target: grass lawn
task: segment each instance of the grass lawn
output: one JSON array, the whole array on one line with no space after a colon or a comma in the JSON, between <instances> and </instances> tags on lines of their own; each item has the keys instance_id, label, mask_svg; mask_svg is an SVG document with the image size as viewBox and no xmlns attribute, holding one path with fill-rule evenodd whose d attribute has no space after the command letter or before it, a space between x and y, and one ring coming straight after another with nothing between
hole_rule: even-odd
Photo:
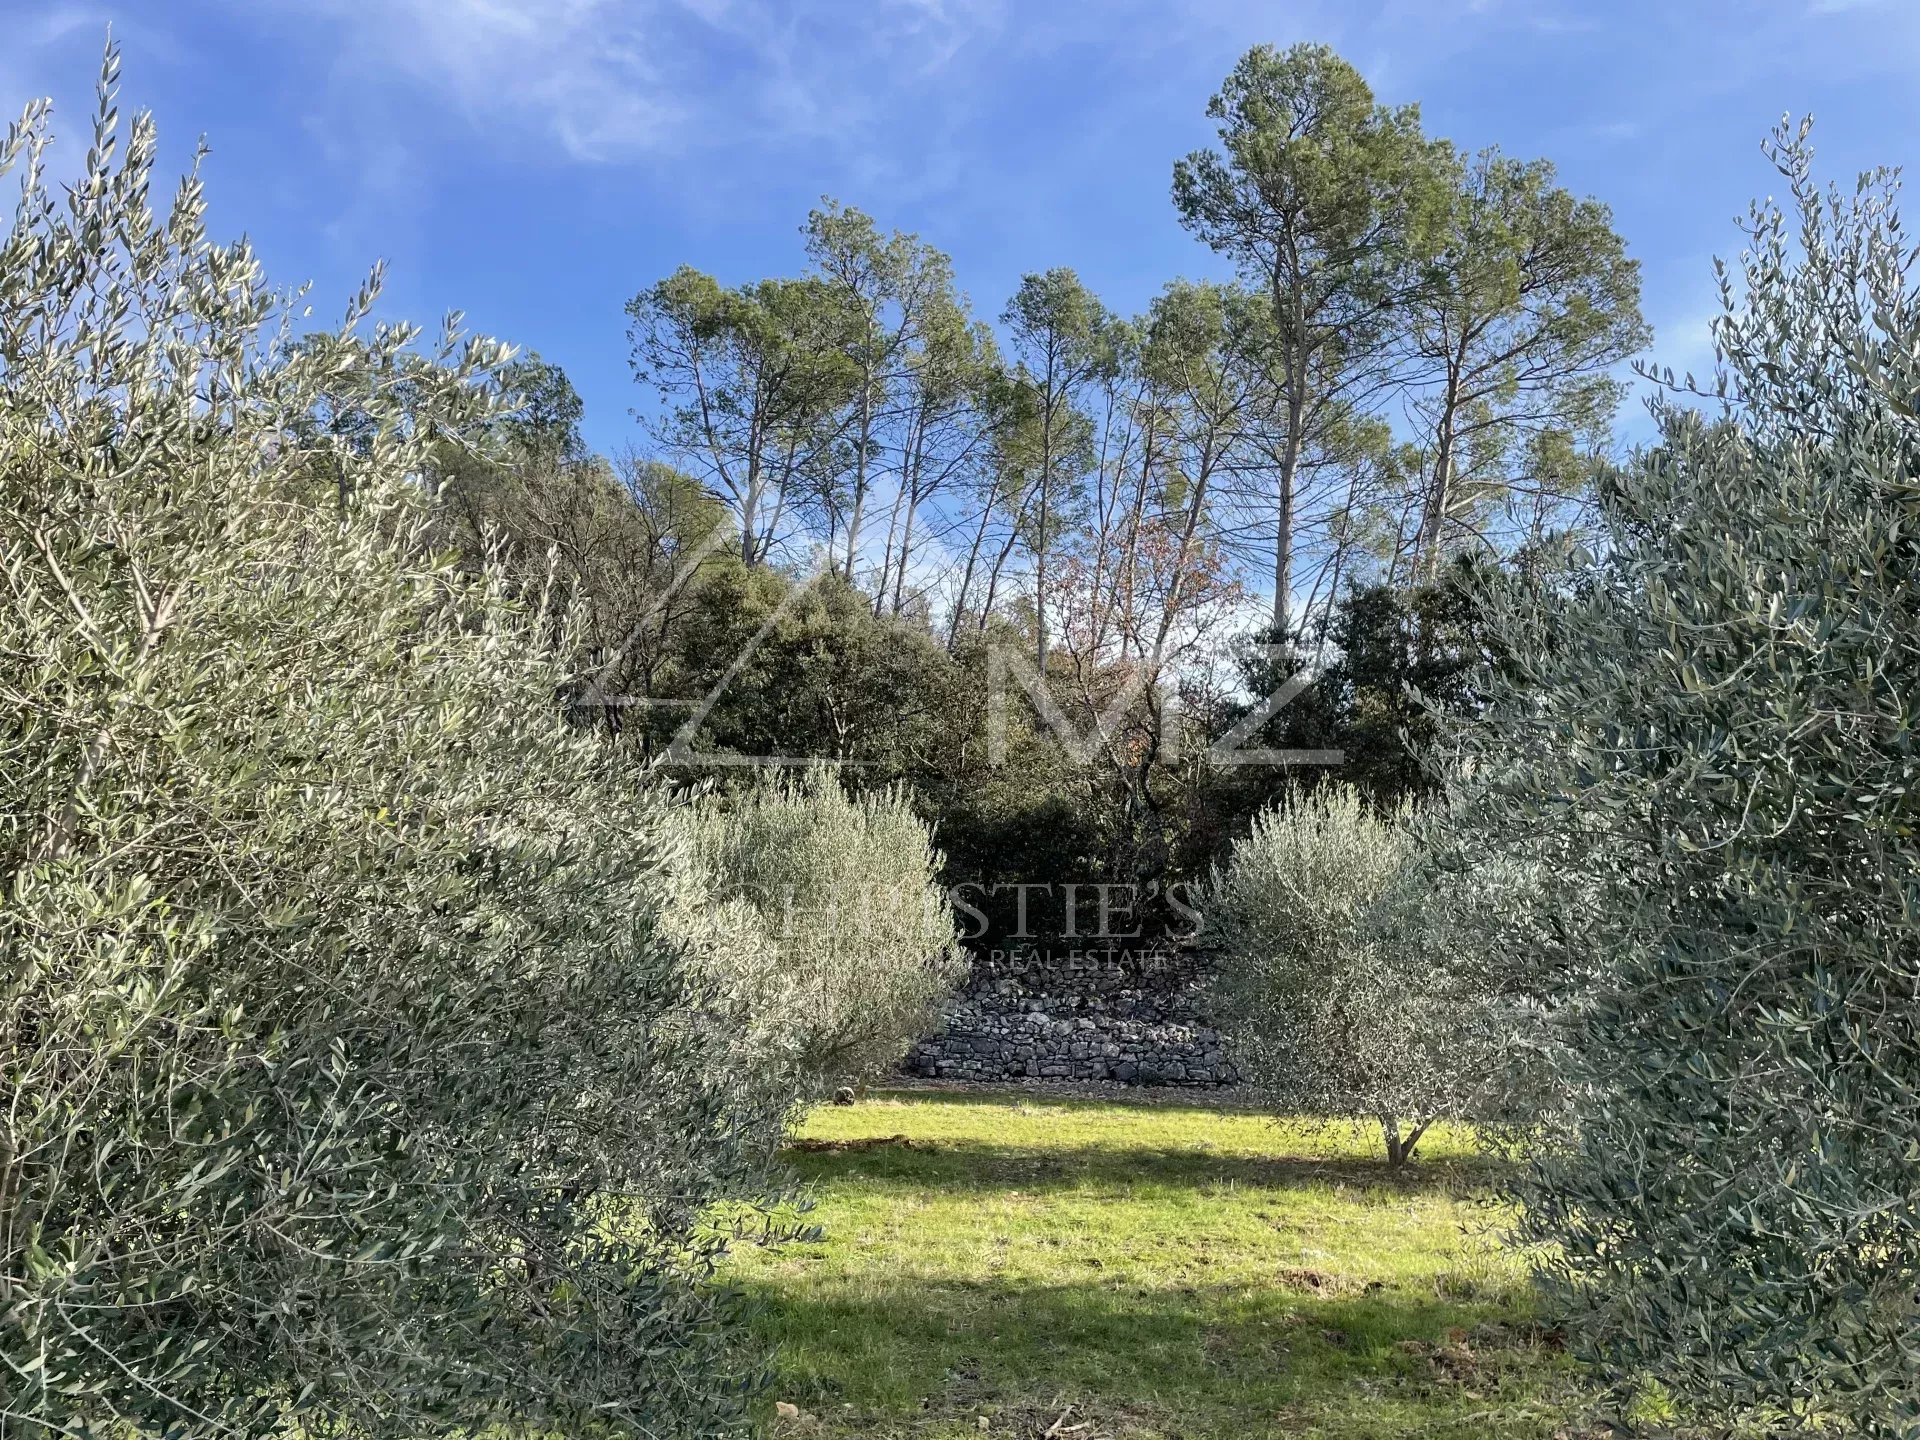
<instances>
[{"instance_id":1,"label":"grass lawn","mask_svg":"<svg viewBox=\"0 0 1920 1440\"><path fill-rule=\"evenodd\" d=\"M1387 1171L1373 1136L1278 1126L1261 1117L1184 1106L1045 1099L1030 1093L880 1094L855 1106L818 1109L799 1136L791 1159L813 1187L819 1242L742 1251L731 1263L734 1278L762 1302L761 1335L781 1348L778 1397L803 1413L772 1417L780 1433L821 1437L1051 1436L1055 1440L1254 1440L1265 1436L1550 1437L1576 1409L1570 1366L1532 1318L1524 1272L1487 1238L1486 1170L1453 1135L1431 1135L1404 1176Z\"/></svg>"}]
</instances>

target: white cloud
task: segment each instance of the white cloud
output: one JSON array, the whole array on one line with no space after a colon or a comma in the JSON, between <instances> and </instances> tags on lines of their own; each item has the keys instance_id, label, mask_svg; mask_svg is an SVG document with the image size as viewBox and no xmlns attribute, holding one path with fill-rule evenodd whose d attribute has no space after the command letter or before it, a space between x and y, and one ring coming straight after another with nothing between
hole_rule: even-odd
<instances>
[{"instance_id":1,"label":"white cloud","mask_svg":"<svg viewBox=\"0 0 1920 1440\"><path fill-rule=\"evenodd\" d=\"M11 25L6 47L0 47L0 112L4 112L0 127L13 120L29 100L42 98L48 93L42 69L45 52L84 26L93 25L100 37L105 35L105 21L86 8L72 4L55 4L32 20Z\"/></svg>"},{"instance_id":2,"label":"white cloud","mask_svg":"<svg viewBox=\"0 0 1920 1440\"><path fill-rule=\"evenodd\" d=\"M999 0L880 0L862 14L829 0L393 0L378 26L367 25L361 0L281 0L280 9L332 23L347 67L397 78L445 101L479 127L521 127L531 139L557 143L574 160L594 161L697 148L720 128L746 126L787 137L839 137L855 144L871 112L867 97L877 88L904 85L950 62L977 34L999 26Z\"/></svg>"},{"instance_id":3,"label":"white cloud","mask_svg":"<svg viewBox=\"0 0 1920 1440\"><path fill-rule=\"evenodd\" d=\"M284 8L300 9L337 23L349 64L398 75L455 106L475 123L505 121L536 126L581 158L656 144L677 118L644 39L620 19L623 7L601 0L393 0L378 25L367 25L365 9L355 0L296 0Z\"/></svg>"},{"instance_id":4,"label":"white cloud","mask_svg":"<svg viewBox=\"0 0 1920 1440\"><path fill-rule=\"evenodd\" d=\"M1586 133L1597 139L1622 142L1638 140L1646 133L1646 126L1642 121L1621 119L1597 123L1588 127Z\"/></svg>"},{"instance_id":5,"label":"white cloud","mask_svg":"<svg viewBox=\"0 0 1920 1440\"><path fill-rule=\"evenodd\" d=\"M1062 60L1111 80L1089 110L1158 103L1165 87L1202 96L1248 43L1313 37L1351 48L1375 81L1440 64L1499 32L1527 26L1557 30L1580 23L1576 0L1300 0L1282 20L1267 0L851 0L386 0L377 23L369 23L365 0L272 0L266 11L321 26L317 55L333 54L335 83L382 108L396 85L462 117L492 145L556 147L571 160L590 162L697 156L744 144L763 156L803 143L835 155L846 173L885 172L889 183L910 187L952 165L940 148L984 112L1007 74L1027 62Z\"/></svg>"},{"instance_id":6,"label":"white cloud","mask_svg":"<svg viewBox=\"0 0 1920 1440\"><path fill-rule=\"evenodd\" d=\"M1654 322L1654 343L1646 358L1650 366L1659 371L1671 370L1676 382L1684 382L1689 375L1703 388L1711 388L1717 356L1714 327L1722 312L1716 307L1712 309L1694 309L1678 313L1668 320Z\"/></svg>"}]
</instances>

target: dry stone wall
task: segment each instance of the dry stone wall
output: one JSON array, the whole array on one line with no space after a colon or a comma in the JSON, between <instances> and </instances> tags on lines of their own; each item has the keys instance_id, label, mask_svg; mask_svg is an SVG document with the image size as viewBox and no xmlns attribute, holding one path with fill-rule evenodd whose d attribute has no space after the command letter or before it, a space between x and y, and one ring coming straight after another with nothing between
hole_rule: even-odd
<instances>
[{"instance_id":1,"label":"dry stone wall","mask_svg":"<svg viewBox=\"0 0 1920 1440\"><path fill-rule=\"evenodd\" d=\"M1237 1078L1218 1031L1204 1017L1209 960L1195 951L1088 950L1046 954L1030 950L977 951L969 983L949 1005L938 1029L915 1045L904 1063L909 1073L931 1078L986 1081L1015 1080L1115 1081L1128 1084L1209 1087L1231 1084Z\"/></svg>"}]
</instances>

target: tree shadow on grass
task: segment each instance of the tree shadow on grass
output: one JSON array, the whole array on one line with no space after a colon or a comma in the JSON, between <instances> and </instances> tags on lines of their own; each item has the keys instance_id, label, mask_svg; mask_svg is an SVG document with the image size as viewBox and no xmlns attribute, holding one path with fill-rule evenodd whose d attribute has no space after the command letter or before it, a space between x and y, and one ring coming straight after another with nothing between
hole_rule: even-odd
<instances>
[{"instance_id":1,"label":"tree shadow on grass","mask_svg":"<svg viewBox=\"0 0 1920 1440\"><path fill-rule=\"evenodd\" d=\"M950 1089L929 1085L871 1089L868 1099L916 1104L981 1108L1040 1107L1084 1111L1123 1109L1159 1112L1190 1111L1211 1115L1259 1115L1263 1112L1252 1091L1231 1087L1221 1088L1111 1084L1099 1094L1062 1092L1043 1082L1024 1084L1010 1080L1003 1086L981 1084L978 1088Z\"/></svg>"},{"instance_id":2,"label":"tree shadow on grass","mask_svg":"<svg viewBox=\"0 0 1920 1440\"><path fill-rule=\"evenodd\" d=\"M1351 1294L1321 1293L1300 1284L1168 1288L907 1281L876 1289L872 1282L814 1278L797 1288L760 1284L757 1331L782 1350L780 1396L826 1416L843 1411L849 1435L904 1435L999 1408L1035 1413L1071 1402L1113 1434L1166 1434L1207 1440L1298 1433L1363 1436L1549 1435L1569 1402L1571 1378L1555 1336L1517 1312L1376 1286Z\"/></svg>"},{"instance_id":3,"label":"tree shadow on grass","mask_svg":"<svg viewBox=\"0 0 1920 1440\"><path fill-rule=\"evenodd\" d=\"M1048 1149L967 1141L926 1140L902 1135L842 1143L805 1141L788 1146L784 1157L806 1180L830 1183L839 1179L856 1180L864 1188L886 1187L953 1194L1077 1190L1124 1192L1143 1187L1215 1190L1236 1187L1281 1191L1322 1187L1394 1194L1442 1193L1465 1197L1485 1194L1502 1167L1493 1158L1451 1157L1391 1167L1384 1160L1345 1156L1227 1154L1201 1147L1077 1146Z\"/></svg>"}]
</instances>

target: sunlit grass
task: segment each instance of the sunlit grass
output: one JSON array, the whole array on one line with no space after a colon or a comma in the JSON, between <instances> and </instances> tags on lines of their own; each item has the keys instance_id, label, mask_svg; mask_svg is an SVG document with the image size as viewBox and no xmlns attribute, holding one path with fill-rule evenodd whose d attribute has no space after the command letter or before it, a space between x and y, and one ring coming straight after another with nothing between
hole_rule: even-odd
<instances>
[{"instance_id":1,"label":"sunlit grass","mask_svg":"<svg viewBox=\"0 0 1920 1440\"><path fill-rule=\"evenodd\" d=\"M1072 1440L1245 1440L1265 1436L1553 1436L1572 1409L1570 1368L1535 1320L1524 1269L1492 1240L1486 1166L1457 1134L1433 1134L1407 1173L1388 1172L1372 1135L1295 1126L1200 1108L1047 1100L1028 1095L887 1095L814 1113L791 1159L813 1186L820 1241L738 1253L731 1274L762 1303L760 1333L781 1348L779 1398L804 1414L769 1418L782 1431L826 1437L943 1437L984 1433Z\"/></svg>"}]
</instances>

